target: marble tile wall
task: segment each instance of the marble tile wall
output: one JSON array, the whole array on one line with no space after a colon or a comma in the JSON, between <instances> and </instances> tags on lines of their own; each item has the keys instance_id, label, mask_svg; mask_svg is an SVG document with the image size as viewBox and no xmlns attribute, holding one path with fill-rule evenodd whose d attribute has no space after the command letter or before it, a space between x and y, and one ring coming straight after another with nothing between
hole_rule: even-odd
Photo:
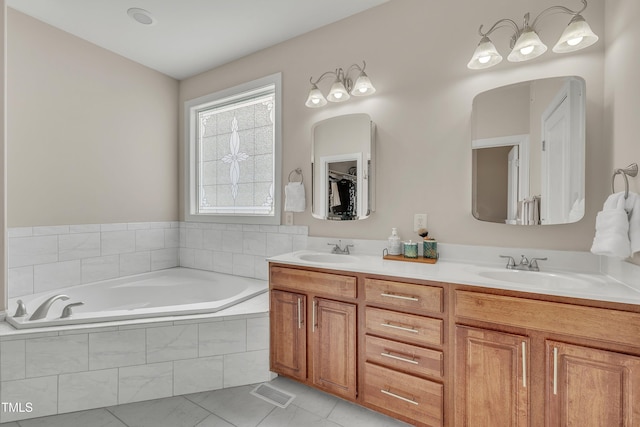
<instances>
[{"instance_id":1,"label":"marble tile wall","mask_svg":"<svg viewBox=\"0 0 640 427\"><path fill-rule=\"evenodd\" d=\"M285 226L199 223L180 223L180 266L267 280L268 276L268 265L265 258L307 248L308 226Z\"/></svg>"},{"instance_id":2,"label":"marble tile wall","mask_svg":"<svg viewBox=\"0 0 640 427\"><path fill-rule=\"evenodd\" d=\"M153 222L52 226L9 228L8 233L8 294L10 298L81 284L179 266L180 225L176 222Z\"/></svg>"},{"instance_id":3,"label":"marble tile wall","mask_svg":"<svg viewBox=\"0 0 640 427\"><path fill-rule=\"evenodd\" d=\"M306 248L308 228L304 226L279 226L170 222L142 222L137 223L100 224L10 228L8 232L9 298L58 289L71 286L179 266L268 280L268 264L264 258Z\"/></svg>"},{"instance_id":4,"label":"marble tile wall","mask_svg":"<svg viewBox=\"0 0 640 427\"><path fill-rule=\"evenodd\" d=\"M269 367L268 312L263 313L139 324L14 334L0 336L0 402L31 402L32 412L14 412L0 411L0 422L5 422L101 407L262 382L270 379Z\"/></svg>"}]
</instances>

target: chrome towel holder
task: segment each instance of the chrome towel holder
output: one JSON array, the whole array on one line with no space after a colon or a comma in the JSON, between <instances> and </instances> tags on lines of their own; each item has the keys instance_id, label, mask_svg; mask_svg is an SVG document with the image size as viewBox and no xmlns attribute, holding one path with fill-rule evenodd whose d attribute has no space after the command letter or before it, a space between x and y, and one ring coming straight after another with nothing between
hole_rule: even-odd
<instances>
[{"instance_id":1,"label":"chrome towel holder","mask_svg":"<svg viewBox=\"0 0 640 427\"><path fill-rule=\"evenodd\" d=\"M296 176L300 176L300 183L303 183L304 177L301 168L296 168L289 173L288 180L289 183L294 182L296 181L292 181L292 176L295 172Z\"/></svg>"},{"instance_id":2,"label":"chrome towel holder","mask_svg":"<svg viewBox=\"0 0 640 427\"><path fill-rule=\"evenodd\" d=\"M638 163L632 163L627 168L621 169L623 168L615 169L612 178L612 192L615 193L615 179L618 174L622 175L624 179L625 187L625 194L624 198L627 199L629 194L629 189L628 176L635 177L638 175Z\"/></svg>"}]
</instances>

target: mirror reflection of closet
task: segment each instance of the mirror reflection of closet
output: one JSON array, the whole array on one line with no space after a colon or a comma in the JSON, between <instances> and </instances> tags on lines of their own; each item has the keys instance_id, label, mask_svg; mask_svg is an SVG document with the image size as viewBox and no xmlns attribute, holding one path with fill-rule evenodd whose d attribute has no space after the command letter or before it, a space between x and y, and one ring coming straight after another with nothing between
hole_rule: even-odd
<instances>
[{"instance_id":1,"label":"mirror reflection of closet","mask_svg":"<svg viewBox=\"0 0 640 427\"><path fill-rule=\"evenodd\" d=\"M367 218L374 209L374 166L375 160L374 139L374 126L367 114L351 114L332 118L316 123L312 129L312 213L315 218L330 220L355 220Z\"/></svg>"}]
</instances>

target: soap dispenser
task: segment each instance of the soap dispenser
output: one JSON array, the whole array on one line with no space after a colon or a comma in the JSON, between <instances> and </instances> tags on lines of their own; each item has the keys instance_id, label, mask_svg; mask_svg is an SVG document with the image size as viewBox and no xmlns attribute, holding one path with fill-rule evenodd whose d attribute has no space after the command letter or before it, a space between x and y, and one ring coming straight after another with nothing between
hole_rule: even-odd
<instances>
[{"instance_id":1,"label":"soap dispenser","mask_svg":"<svg viewBox=\"0 0 640 427\"><path fill-rule=\"evenodd\" d=\"M397 232L397 228L392 228L391 236L388 239L388 251L389 255L401 255L402 253L401 240Z\"/></svg>"}]
</instances>

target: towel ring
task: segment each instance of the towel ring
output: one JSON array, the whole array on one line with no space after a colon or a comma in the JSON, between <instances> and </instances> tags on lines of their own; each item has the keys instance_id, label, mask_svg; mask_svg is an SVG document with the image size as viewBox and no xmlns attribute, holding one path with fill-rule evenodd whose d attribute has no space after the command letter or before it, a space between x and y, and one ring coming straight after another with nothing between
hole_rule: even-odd
<instances>
[{"instance_id":1,"label":"towel ring","mask_svg":"<svg viewBox=\"0 0 640 427\"><path fill-rule=\"evenodd\" d=\"M303 183L304 176L303 176L301 168L296 168L290 172L288 178L288 182L293 183L291 175L295 173L300 176L300 183Z\"/></svg>"},{"instance_id":2,"label":"towel ring","mask_svg":"<svg viewBox=\"0 0 640 427\"><path fill-rule=\"evenodd\" d=\"M629 189L628 176L635 177L638 175L638 166L635 162L624 169L618 169L614 170L614 173L612 179L612 192L615 193L615 179L618 174L622 175L624 179L625 187L625 194L624 198L627 199L629 194Z\"/></svg>"}]
</instances>

